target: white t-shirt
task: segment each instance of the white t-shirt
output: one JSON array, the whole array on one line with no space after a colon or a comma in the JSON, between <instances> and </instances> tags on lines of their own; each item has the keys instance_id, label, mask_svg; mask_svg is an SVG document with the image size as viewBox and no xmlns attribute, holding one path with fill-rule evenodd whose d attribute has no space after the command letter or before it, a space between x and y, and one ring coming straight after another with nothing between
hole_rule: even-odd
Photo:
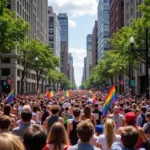
<instances>
[{"instance_id":1,"label":"white t-shirt","mask_svg":"<svg viewBox=\"0 0 150 150\"><path fill-rule=\"evenodd\" d=\"M63 104L63 105L64 110L67 106L69 108L71 106L70 103L67 102Z\"/></svg>"},{"instance_id":2,"label":"white t-shirt","mask_svg":"<svg viewBox=\"0 0 150 150\"><path fill-rule=\"evenodd\" d=\"M109 150L107 147L106 137L105 133L104 135L100 135L98 138L97 143L102 146L102 150ZM113 140L113 144L115 142L120 142L121 138L121 136L120 135L116 135Z\"/></svg>"}]
</instances>

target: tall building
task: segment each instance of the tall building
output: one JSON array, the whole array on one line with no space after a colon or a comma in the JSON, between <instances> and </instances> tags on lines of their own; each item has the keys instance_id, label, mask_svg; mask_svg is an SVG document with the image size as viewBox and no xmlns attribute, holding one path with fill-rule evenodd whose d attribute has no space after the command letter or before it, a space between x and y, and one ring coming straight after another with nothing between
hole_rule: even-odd
<instances>
[{"instance_id":1,"label":"tall building","mask_svg":"<svg viewBox=\"0 0 150 150\"><path fill-rule=\"evenodd\" d=\"M88 34L87 37L86 42L87 48L87 52L86 65L86 80L89 76L90 72L92 68L92 34Z\"/></svg>"},{"instance_id":2,"label":"tall building","mask_svg":"<svg viewBox=\"0 0 150 150\"><path fill-rule=\"evenodd\" d=\"M115 33L122 27L124 26L124 0L116 0L118 1L114 0L110 0L110 37L112 38L114 34Z\"/></svg>"},{"instance_id":3,"label":"tall building","mask_svg":"<svg viewBox=\"0 0 150 150\"><path fill-rule=\"evenodd\" d=\"M46 44L48 43L48 38L47 33L48 28L47 26L48 24L47 19L48 1L46 0L19 0L8 0L8 8L15 12L15 18L17 18L21 16L26 22L29 22L31 29L28 36L29 39L37 39ZM15 94L20 93L21 87L21 83L22 75L23 65L20 59L17 54L17 50L16 50L11 53L7 55L9 57L4 60L1 59L0 64L0 78L1 82L0 87L0 93L6 93L10 92L11 89L14 88ZM36 72L34 71L29 71L26 75L26 76L24 80L24 90L28 92L35 92L36 90ZM44 88L41 87L42 83L41 81L39 82L40 86L40 90ZM8 84L8 80L12 80L11 84Z\"/></svg>"},{"instance_id":4,"label":"tall building","mask_svg":"<svg viewBox=\"0 0 150 150\"><path fill-rule=\"evenodd\" d=\"M68 54L68 58L69 70L69 78L72 84L74 84L74 71L73 62L73 58L71 53Z\"/></svg>"},{"instance_id":5,"label":"tall building","mask_svg":"<svg viewBox=\"0 0 150 150\"><path fill-rule=\"evenodd\" d=\"M60 32L60 28L59 21L58 21L56 13L54 13L53 9L50 5L48 8L48 26L49 24L48 28L49 32L48 30L49 35L48 36L49 44L51 48L54 53L55 56L59 58L60 58L61 45Z\"/></svg>"},{"instance_id":6,"label":"tall building","mask_svg":"<svg viewBox=\"0 0 150 150\"><path fill-rule=\"evenodd\" d=\"M109 39L110 35L109 30L109 4L110 0L99 0L98 11L98 59L103 59L103 53L105 50L109 50Z\"/></svg>"},{"instance_id":7,"label":"tall building","mask_svg":"<svg viewBox=\"0 0 150 150\"><path fill-rule=\"evenodd\" d=\"M82 80L82 84L86 81L87 77L86 76L86 63L87 57L84 57L84 64L83 73Z\"/></svg>"},{"instance_id":8,"label":"tall building","mask_svg":"<svg viewBox=\"0 0 150 150\"><path fill-rule=\"evenodd\" d=\"M142 17L142 13L137 11L139 5L143 3L143 0L124 0L124 25L129 26L131 25L131 19L134 18L141 18Z\"/></svg>"},{"instance_id":9,"label":"tall building","mask_svg":"<svg viewBox=\"0 0 150 150\"><path fill-rule=\"evenodd\" d=\"M60 13L59 15L58 13L58 18L60 26L61 34L60 33L61 37L61 72L63 72L68 78L68 68L69 70L68 65L68 17L66 13Z\"/></svg>"},{"instance_id":10,"label":"tall building","mask_svg":"<svg viewBox=\"0 0 150 150\"><path fill-rule=\"evenodd\" d=\"M92 68L94 68L98 63L98 23L96 20L95 23L92 34Z\"/></svg>"}]
</instances>

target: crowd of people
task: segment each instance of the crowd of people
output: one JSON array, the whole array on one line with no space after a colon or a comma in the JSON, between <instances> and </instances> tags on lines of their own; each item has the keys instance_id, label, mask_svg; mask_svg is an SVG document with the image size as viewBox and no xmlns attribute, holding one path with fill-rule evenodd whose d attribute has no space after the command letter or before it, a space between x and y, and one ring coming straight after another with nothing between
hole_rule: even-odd
<instances>
[{"instance_id":1,"label":"crowd of people","mask_svg":"<svg viewBox=\"0 0 150 150\"><path fill-rule=\"evenodd\" d=\"M91 100L91 97L87 91L77 90L79 91L71 91L71 98L66 98L60 93L49 99L42 96L29 95L25 96L16 96L9 105L5 103L5 97L0 98L0 150L73 150L143 150L150 150L150 101L144 98L132 96L128 97L123 96L119 96L116 102L110 106L109 110L106 117L103 117L103 108L107 94L97 92L94 104Z\"/></svg>"}]
</instances>

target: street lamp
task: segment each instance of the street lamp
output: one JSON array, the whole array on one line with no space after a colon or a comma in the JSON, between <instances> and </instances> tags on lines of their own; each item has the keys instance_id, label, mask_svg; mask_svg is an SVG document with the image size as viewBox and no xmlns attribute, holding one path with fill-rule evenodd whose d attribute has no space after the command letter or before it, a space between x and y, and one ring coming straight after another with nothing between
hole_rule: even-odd
<instances>
[{"instance_id":1,"label":"street lamp","mask_svg":"<svg viewBox=\"0 0 150 150\"><path fill-rule=\"evenodd\" d=\"M133 51L140 52L144 52L145 53L146 63L145 62L146 66L146 82L145 80L146 84L146 99L149 99L149 78L148 69L149 63L148 65L149 60L148 51L149 53L148 44L148 28L146 28L145 33L146 31L145 40L145 49L135 49L133 48L134 44L134 38L132 37L130 38L130 42L132 50L133 53Z\"/></svg>"},{"instance_id":2,"label":"street lamp","mask_svg":"<svg viewBox=\"0 0 150 150\"><path fill-rule=\"evenodd\" d=\"M39 59L38 58L38 57L35 58L36 64L36 70L37 82L37 91L38 89L38 75L37 64Z\"/></svg>"}]
</instances>

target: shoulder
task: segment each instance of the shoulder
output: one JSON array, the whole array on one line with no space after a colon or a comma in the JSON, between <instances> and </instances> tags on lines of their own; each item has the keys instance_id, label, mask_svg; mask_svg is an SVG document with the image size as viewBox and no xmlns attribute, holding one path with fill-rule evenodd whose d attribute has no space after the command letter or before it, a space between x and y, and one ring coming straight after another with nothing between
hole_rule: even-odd
<instances>
[{"instance_id":1,"label":"shoulder","mask_svg":"<svg viewBox=\"0 0 150 150\"><path fill-rule=\"evenodd\" d=\"M97 143L101 141L105 140L105 135L100 135L97 140Z\"/></svg>"},{"instance_id":2,"label":"shoulder","mask_svg":"<svg viewBox=\"0 0 150 150\"><path fill-rule=\"evenodd\" d=\"M116 143L113 143L111 149L113 150L117 150L115 149L119 150L122 150L122 147L120 143L118 142L114 142Z\"/></svg>"},{"instance_id":3,"label":"shoulder","mask_svg":"<svg viewBox=\"0 0 150 150\"><path fill-rule=\"evenodd\" d=\"M100 148L93 146L93 150L102 150Z\"/></svg>"},{"instance_id":4,"label":"shoulder","mask_svg":"<svg viewBox=\"0 0 150 150\"><path fill-rule=\"evenodd\" d=\"M78 144L76 144L76 145L68 147L68 150L78 150Z\"/></svg>"},{"instance_id":5,"label":"shoulder","mask_svg":"<svg viewBox=\"0 0 150 150\"><path fill-rule=\"evenodd\" d=\"M17 127L13 129L12 132L12 133L16 132L20 130L20 127Z\"/></svg>"}]
</instances>

